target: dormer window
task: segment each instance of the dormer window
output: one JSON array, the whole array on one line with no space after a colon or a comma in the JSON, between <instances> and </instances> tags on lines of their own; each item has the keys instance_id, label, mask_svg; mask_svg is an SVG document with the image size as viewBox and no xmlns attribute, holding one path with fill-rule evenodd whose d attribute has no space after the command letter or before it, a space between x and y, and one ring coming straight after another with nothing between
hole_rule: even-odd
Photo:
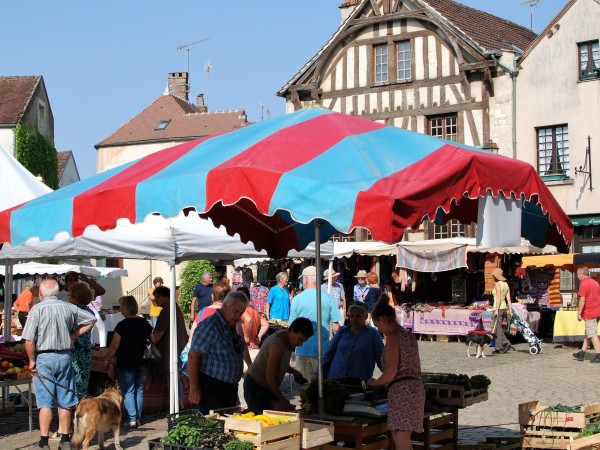
<instances>
[{"instance_id":1,"label":"dormer window","mask_svg":"<svg viewBox=\"0 0 600 450\"><path fill-rule=\"evenodd\" d=\"M586 80L600 78L600 50L599 41L591 41L578 44L579 52L580 73L579 80Z\"/></svg>"},{"instance_id":2,"label":"dormer window","mask_svg":"<svg viewBox=\"0 0 600 450\"><path fill-rule=\"evenodd\" d=\"M155 131L160 131L166 129L166 128L169 124L171 122L170 118L169 120L161 120L158 124L155 129Z\"/></svg>"}]
</instances>

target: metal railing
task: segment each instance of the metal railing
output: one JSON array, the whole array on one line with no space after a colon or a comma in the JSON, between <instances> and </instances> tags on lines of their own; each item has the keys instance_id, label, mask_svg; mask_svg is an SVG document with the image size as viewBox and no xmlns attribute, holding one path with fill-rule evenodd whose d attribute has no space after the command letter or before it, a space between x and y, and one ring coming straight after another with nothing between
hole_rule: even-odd
<instances>
[{"instance_id":1,"label":"metal railing","mask_svg":"<svg viewBox=\"0 0 600 450\"><path fill-rule=\"evenodd\" d=\"M153 287L152 282L152 275L148 275L137 287L129 291L127 291L127 295L132 295L136 300L139 306L146 300L148 296L148 291Z\"/></svg>"}]
</instances>

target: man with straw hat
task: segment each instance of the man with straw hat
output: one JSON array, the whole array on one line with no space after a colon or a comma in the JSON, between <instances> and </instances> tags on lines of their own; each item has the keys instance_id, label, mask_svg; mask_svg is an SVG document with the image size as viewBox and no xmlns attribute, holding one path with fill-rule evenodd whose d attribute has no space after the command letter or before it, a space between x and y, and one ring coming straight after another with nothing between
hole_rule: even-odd
<instances>
[{"instance_id":1,"label":"man with straw hat","mask_svg":"<svg viewBox=\"0 0 600 450\"><path fill-rule=\"evenodd\" d=\"M495 320L493 325L492 334L495 334L495 348L494 352L502 354L507 352L510 347L510 343L507 337L505 336L502 324L506 318L507 314L512 317L510 290L501 268L495 268L492 272L492 274L496 280L493 291L494 303L493 307Z\"/></svg>"},{"instance_id":2,"label":"man with straw hat","mask_svg":"<svg viewBox=\"0 0 600 450\"><path fill-rule=\"evenodd\" d=\"M328 271L330 270L325 270L323 277L322 290L327 292L334 297L338 304L341 316L340 326L343 326L345 321L347 307L346 302L345 291L343 285L337 281L339 274L334 270ZM329 280L331 277L331 289L329 289Z\"/></svg>"},{"instance_id":3,"label":"man with straw hat","mask_svg":"<svg viewBox=\"0 0 600 450\"><path fill-rule=\"evenodd\" d=\"M357 283L353 289L353 301L365 305L365 300L366 296L370 289L370 287L367 281L367 272L364 270L359 270L355 278L357 278Z\"/></svg>"}]
</instances>

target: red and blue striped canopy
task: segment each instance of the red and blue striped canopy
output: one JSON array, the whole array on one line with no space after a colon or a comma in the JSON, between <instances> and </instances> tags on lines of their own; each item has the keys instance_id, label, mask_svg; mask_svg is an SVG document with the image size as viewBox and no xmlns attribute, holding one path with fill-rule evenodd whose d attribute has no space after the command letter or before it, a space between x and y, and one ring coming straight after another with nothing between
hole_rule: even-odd
<instances>
[{"instance_id":1,"label":"red and blue striped canopy","mask_svg":"<svg viewBox=\"0 0 600 450\"><path fill-rule=\"evenodd\" d=\"M196 211L212 219L216 225L224 225L230 234L239 233L244 242L252 241L257 249L265 249L274 257L284 255L291 249L301 249L314 240L314 219L322 220L321 237L324 241L336 232L347 233L359 226L369 229L374 239L387 242L399 241L407 227L415 228L426 218L455 218L464 223L476 222L478 197L486 194L512 196L525 202L521 234L535 245L553 244L564 250L572 237L573 225L531 165L484 151L318 107L312 107L223 134L196 140L167 149L89 178L0 213L0 242L10 242L12 247L22 245L31 237L50 241L60 232L66 231L73 237L80 236L88 226L95 225L104 230L114 228L117 220L124 217L135 224L154 212L170 218L184 211Z\"/></svg>"}]
</instances>

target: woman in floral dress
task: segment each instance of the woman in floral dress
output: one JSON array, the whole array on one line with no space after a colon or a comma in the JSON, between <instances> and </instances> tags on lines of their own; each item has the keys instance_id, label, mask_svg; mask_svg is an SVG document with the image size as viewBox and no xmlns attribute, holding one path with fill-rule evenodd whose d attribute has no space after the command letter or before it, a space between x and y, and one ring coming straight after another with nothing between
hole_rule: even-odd
<instances>
[{"instance_id":1,"label":"woman in floral dress","mask_svg":"<svg viewBox=\"0 0 600 450\"><path fill-rule=\"evenodd\" d=\"M411 438L412 432L423 432L423 425L425 394L424 388L421 378L421 368L417 342L413 334L397 323L395 311L389 304L387 295L381 295L371 314L372 320L379 331L385 335L386 341L384 352L382 358L383 372L379 378L369 380L367 384L375 388L386 388L388 392L388 427L391 432L396 450L412 450Z\"/></svg>"},{"instance_id":2,"label":"woman in floral dress","mask_svg":"<svg viewBox=\"0 0 600 450\"><path fill-rule=\"evenodd\" d=\"M92 354L91 331L78 337L74 343L71 352L71 359L75 373L77 394L80 402L87 394L90 376L90 370L92 359ZM95 314L86 306L92 301L92 291L86 284L79 282L72 284L69 288L69 299L71 303L93 314Z\"/></svg>"}]
</instances>

